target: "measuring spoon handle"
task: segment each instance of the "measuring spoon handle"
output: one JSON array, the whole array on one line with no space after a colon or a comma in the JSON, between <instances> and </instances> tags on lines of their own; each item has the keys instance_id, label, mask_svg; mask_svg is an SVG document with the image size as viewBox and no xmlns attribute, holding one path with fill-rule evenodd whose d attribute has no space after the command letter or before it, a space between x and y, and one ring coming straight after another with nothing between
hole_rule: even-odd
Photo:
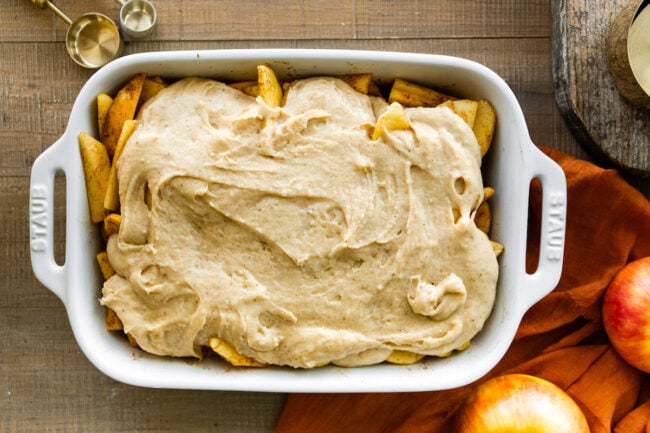
<instances>
[{"instance_id":1,"label":"measuring spoon handle","mask_svg":"<svg viewBox=\"0 0 650 433\"><path fill-rule=\"evenodd\" d=\"M48 0L31 0L32 3L42 9L47 7L51 10L60 18L65 21L68 25L72 25L72 20L67 16L56 6Z\"/></svg>"}]
</instances>

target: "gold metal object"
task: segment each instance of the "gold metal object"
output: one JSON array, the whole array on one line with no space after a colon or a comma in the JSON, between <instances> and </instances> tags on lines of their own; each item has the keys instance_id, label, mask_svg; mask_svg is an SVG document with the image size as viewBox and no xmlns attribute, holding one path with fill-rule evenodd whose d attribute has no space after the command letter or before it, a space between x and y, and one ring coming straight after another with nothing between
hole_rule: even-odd
<instances>
[{"instance_id":1,"label":"gold metal object","mask_svg":"<svg viewBox=\"0 0 650 433\"><path fill-rule=\"evenodd\" d=\"M30 0L37 6L43 9L47 7L69 25L66 35L66 48L73 61L85 68L96 69L104 65L119 55L123 46L118 27L109 17L99 13L87 13L73 21L49 0Z\"/></svg>"},{"instance_id":2,"label":"gold metal object","mask_svg":"<svg viewBox=\"0 0 650 433\"><path fill-rule=\"evenodd\" d=\"M647 75L647 68L649 64L650 48L648 36L650 29L647 25L643 27L644 21L649 21L644 17L649 8L650 0L645 0L641 3L637 0L631 0L614 19L611 24L607 42L607 57L609 70L620 94L636 106L650 109L650 93L642 87L642 81L646 82L647 78L643 78L645 69ZM634 64L638 72L633 72L631 64ZM630 36L634 38L638 42L630 41ZM634 45L634 49L630 52L630 44ZM637 75L641 77L640 81Z\"/></svg>"},{"instance_id":3,"label":"gold metal object","mask_svg":"<svg viewBox=\"0 0 650 433\"><path fill-rule=\"evenodd\" d=\"M645 93L650 97L650 0L646 0L638 8L633 19L628 33L627 44L628 57L631 69L636 80Z\"/></svg>"},{"instance_id":4,"label":"gold metal object","mask_svg":"<svg viewBox=\"0 0 650 433\"><path fill-rule=\"evenodd\" d=\"M147 0L114 0L121 5L119 17L120 16L121 29L125 37L132 39L140 39L146 37L154 30L157 19L157 13L155 8L152 3Z\"/></svg>"}]
</instances>

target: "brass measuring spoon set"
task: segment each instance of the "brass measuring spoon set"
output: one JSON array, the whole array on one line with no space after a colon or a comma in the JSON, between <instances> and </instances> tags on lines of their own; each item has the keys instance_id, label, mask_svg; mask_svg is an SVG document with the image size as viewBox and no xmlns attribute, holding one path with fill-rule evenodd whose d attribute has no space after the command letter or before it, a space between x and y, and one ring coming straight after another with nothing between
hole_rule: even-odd
<instances>
[{"instance_id":1,"label":"brass measuring spoon set","mask_svg":"<svg viewBox=\"0 0 650 433\"><path fill-rule=\"evenodd\" d=\"M147 36L153 31L157 18L156 10L152 3L147 0L115 0L120 6L120 28L106 15L95 12L87 13L73 21L49 0L30 0L34 4L43 9L47 7L69 25L66 36L66 48L73 61L85 68L96 69L106 64L119 55L123 47L122 37L133 39L139 39Z\"/></svg>"}]
</instances>

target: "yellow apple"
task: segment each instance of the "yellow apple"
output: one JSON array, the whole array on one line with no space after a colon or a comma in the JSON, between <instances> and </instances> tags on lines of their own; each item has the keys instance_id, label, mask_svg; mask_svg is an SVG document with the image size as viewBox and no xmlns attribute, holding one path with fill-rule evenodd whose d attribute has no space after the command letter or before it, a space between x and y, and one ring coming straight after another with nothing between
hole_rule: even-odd
<instances>
[{"instance_id":1,"label":"yellow apple","mask_svg":"<svg viewBox=\"0 0 650 433\"><path fill-rule=\"evenodd\" d=\"M489 380L475 388L456 415L455 433L589 433L590 430L584 415L573 399L560 388L545 379L525 374L506 374Z\"/></svg>"}]
</instances>

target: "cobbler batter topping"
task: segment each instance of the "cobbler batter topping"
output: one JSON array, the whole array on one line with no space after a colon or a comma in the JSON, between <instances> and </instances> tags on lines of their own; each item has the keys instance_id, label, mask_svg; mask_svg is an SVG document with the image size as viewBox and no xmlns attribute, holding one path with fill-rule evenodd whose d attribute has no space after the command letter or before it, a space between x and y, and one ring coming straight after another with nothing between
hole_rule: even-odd
<instances>
[{"instance_id":1,"label":"cobbler batter topping","mask_svg":"<svg viewBox=\"0 0 650 433\"><path fill-rule=\"evenodd\" d=\"M445 354L470 340L482 327L493 306L499 265L487 236L474 225L473 213L483 197L479 147L470 127L448 108L405 108L411 129L388 131L376 141L370 138L378 116L388 107L382 99L361 94L336 78L311 78L293 82L285 88L286 100L282 107L271 108L262 101L213 80L186 77L163 90L143 108L137 128L125 146L118 165L122 220L120 232L109 239L108 255L116 274L105 283L101 302L115 311L141 348L157 355L198 356L212 335L227 341L240 353L265 363L307 368L330 363L351 366L382 362L395 349L431 355Z\"/></svg>"}]
</instances>

